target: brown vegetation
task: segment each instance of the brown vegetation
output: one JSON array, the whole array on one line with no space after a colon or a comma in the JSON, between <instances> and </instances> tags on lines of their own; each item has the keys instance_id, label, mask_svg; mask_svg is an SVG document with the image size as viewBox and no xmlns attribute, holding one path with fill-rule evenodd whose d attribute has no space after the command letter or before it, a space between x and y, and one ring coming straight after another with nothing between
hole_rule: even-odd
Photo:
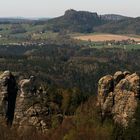
<instances>
[{"instance_id":1,"label":"brown vegetation","mask_svg":"<svg viewBox=\"0 0 140 140\"><path fill-rule=\"evenodd\" d=\"M139 42L140 40L140 38L136 37L131 37L123 35L119 35L109 34L96 34L94 35L86 35L74 37L76 39L88 41L89 40L97 42L100 41L109 41L113 40L117 41L128 40L128 39L135 40L137 42Z\"/></svg>"}]
</instances>

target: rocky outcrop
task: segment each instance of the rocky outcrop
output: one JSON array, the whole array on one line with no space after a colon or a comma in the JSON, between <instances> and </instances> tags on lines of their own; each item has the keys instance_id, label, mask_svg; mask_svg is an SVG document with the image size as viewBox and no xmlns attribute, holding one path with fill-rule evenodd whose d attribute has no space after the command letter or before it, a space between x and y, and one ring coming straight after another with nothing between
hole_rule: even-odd
<instances>
[{"instance_id":1,"label":"rocky outcrop","mask_svg":"<svg viewBox=\"0 0 140 140\"><path fill-rule=\"evenodd\" d=\"M55 117L59 119L59 117L57 117L59 113L59 112L52 113L48 102L46 102L47 97L46 94L43 89L42 90L40 86L39 90L37 87L36 80L34 76L32 76L28 79L24 79L19 82L19 95L17 96L17 100L16 104L15 113L14 125L17 126L19 131L23 133L24 131L22 130L26 130L27 131L32 128L44 133L48 131L52 126L52 118ZM63 120L63 116L62 115L62 119L60 122Z\"/></svg>"},{"instance_id":2,"label":"rocky outcrop","mask_svg":"<svg viewBox=\"0 0 140 140\"><path fill-rule=\"evenodd\" d=\"M36 79L33 75L28 79L24 79L19 82L19 86L17 86L16 80L13 74L9 71L5 71L4 73L0 75L0 123L6 125L10 126L12 125L19 129L21 135L25 130L27 131L32 128L42 132L47 132L51 128L57 124L62 123L63 119L63 114L62 116L58 105L54 102L47 100L47 96L46 91L42 89L42 87L38 88L36 83ZM99 80L98 87L98 100L97 104L100 108L102 117L105 117L111 115L116 123L120 124L125 127L127 127L129 122L135 120L134 115L135 111L137 107L140 94L140 76L136 73L131 74L131 73L127 71L123 72L119 71L112 75L107 75L103 77Z\"/></svg>"},{"instance_id":3,"label":"rocky outcrop","mask_svg":"<svg viewBox=\"0 0 140 140\"><path fill-rule=\"evenodd\" d=\"M17 86L15 78L13 75L10 71L5 71L4 73L0 75L0 123L5 125L14 126L19 131L21 135L27 132L28 130L35 129L39 131L44 133L48 131L48 129L52 127L52 119L54 119L60 123L62 122L63 118L59 111L52 112L51 109L50 105L46 101L47 98L46 93L41 87L37 88L36 80L34 76L32 76L28 79L22 79Z\"/></svg>"},{"instance_id":4,"label":"rocky outcrop","mask_svg":"<svg viewBox=\"0 0 140 140\"><path fill-rule=\"evenodd\" d=\"M17 86L15 78L11 72L9 71L5 71L4 73L0 75L0 116L1 124L3 124L3 123L8 125L11 126L14 118L15 102L16 102L17 90Z\"/></svg>"},{"instance_id":5,"label":"rocky outcrop","mask_svg":"<svg viewBox=\"0 0 140 140\"><path fill-rule=\"evenodd\" d=\"M109 75L105 76L99 80L98 87L98 106L100 106L101 110L102 116L105 116L112 115L115 122L122 125L122 126L127 127L129 122L129 121L133 121L135 119L133 116L137 107L137 101L139 100L140 92L140 79L139 75L135 73L131 74L127 71L124 72L118 71L113 76Z\"/></svg>"}]
</instances>

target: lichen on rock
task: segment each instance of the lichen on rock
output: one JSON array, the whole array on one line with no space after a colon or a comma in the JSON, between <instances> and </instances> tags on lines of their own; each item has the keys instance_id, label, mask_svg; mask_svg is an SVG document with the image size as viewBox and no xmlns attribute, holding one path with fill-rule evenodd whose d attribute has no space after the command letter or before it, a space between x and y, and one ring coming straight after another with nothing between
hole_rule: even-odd
<instances>
[{"instance_id":1,"label":"lichen on rock","mask_svg":"<svg viewBox=\"0 0 140 140\"><path fill-rule=\"evenodd\" d=\"M133 118L134 114L137 107L137 101L139 100L140 92L140 79L139 75L135 73L131 74L127 71L123 72L119 71L115 73L114 76L105 76L99 80L98 87L98 105L100 105L102 115L107 116L109 113L109 115L113 115L113 118L115 122L125 127L127 127L130 120L131 121Z\"/></svg>"}]
</instances>

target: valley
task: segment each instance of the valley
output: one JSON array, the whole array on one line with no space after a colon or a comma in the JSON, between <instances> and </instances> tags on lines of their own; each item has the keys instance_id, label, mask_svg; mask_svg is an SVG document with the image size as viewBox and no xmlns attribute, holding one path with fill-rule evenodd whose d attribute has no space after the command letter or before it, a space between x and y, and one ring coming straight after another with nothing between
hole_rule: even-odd
<instances>
[{"instance_id":1,"label":"valley","mask_svg":"<svg viewBox=\"0 0 140 140\"><path fill-rule=\"evenodd\" d=\"M33 139L38 140L104 140L139 140L140 136L139 129L140 131L140 109L139 111L140 101L139 99L140 93L139 89L140 83L140 17L135 18L112 14L100 15L95 12L79 11L71 9L65 12L62 16L54 18L44 19L10 19L1 18L0 21L0 114L0 139L5 140L29 140ZM134 132L135 128L139 131Z\"/></svg>"}]
</instances>

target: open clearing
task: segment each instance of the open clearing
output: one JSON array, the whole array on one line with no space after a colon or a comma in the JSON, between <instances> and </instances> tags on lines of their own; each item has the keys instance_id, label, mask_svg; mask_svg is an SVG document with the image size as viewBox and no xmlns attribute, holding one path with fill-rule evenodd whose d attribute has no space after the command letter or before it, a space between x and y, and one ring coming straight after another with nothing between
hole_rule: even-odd
<instances>
[{"instance_id":1,"label":"open clearing","mask_svg":"<svg viewBox=\"0 0 140 140\"><path fill-rule=\"evenodd\" d=\"M119 41L131 39L132 41L132 39L136 41L136 42L140 42L140 37L139 36L137 37L133 37L124 35L120 35L108 34L94 34L96 35L92 34L93 35L89 34L91 35L86 35L76 36L73 38L77 39L87 41L89 40L97 42L100 41L111 41L112 40Z\"/></svg>"}]
</instances>

